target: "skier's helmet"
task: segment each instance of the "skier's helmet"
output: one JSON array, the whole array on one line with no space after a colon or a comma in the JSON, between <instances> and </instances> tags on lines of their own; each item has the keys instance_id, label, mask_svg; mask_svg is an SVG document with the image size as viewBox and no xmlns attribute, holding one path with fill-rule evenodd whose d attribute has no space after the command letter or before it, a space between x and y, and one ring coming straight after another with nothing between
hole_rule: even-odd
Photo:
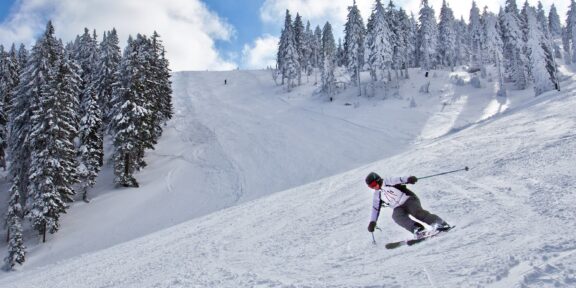
<instances>
[{"instance_id":1,"label":"skier's helmet","mask_svg":"<svg viewBox=\"0 0 576 288\"><path fill-rule=\"evenodd\" d=\"M374 172L370 172L372 173L369 173L365 180L366 184L370 187L374 186L374 183L378 183L381 187L383 179L376 173Z\"/></svg>"}]
</instances>

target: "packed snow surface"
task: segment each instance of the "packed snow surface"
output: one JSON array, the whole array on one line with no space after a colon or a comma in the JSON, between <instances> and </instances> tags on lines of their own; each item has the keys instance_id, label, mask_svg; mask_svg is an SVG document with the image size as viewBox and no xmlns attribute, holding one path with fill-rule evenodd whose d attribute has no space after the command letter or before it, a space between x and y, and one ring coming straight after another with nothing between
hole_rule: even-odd
<instances>
[{"instance_id":1,"label":"packed snow surface","mask_svg":"<svg viewBox=\"0 0 576 288\"><path fill-rule=\"evenodd\" d=\"M13 272L0 273L0 287L172 287L576 287L576 239L575 221L576 89L575 78L566 70L561 92L552 91L533 98L532 91L509 91L508 99L496 99L493 82L487 82L479 89L449 79L459 73L434 72L432 78L424 78L420 70L412 70L411 79L402 81L400 94L363 92L373 97L357 97L358 88L350 87L331 102L315 93L314 76L289 93L274 84L269 71L181 72L173 75L175 117L167 125L161 143L147 155L149 166L137 175L141 189L113 189L111 166L108 162L88 203L76 203L64 217L61 231L50 237L45 245L30 239L27 263ZM385 250L385 243L413 237L392 222L390 209L382 210L375 235L376 245L367 231L373 193L364 184L364 176L373 170L384 176L422 176L467 167L471 170L421 180L409 187L420 197L424 207L457 227L449 233L411 247ZM431 81L431 94L421 94L417 91L424 82ZM412 96L417 107L409 107Z\"/></svg>"}]
</instances>

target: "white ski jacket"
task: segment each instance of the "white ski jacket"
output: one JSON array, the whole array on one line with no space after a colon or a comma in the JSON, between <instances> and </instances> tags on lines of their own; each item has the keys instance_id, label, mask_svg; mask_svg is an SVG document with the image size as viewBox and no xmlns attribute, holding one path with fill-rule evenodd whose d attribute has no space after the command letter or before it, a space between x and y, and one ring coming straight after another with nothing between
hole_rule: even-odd
<instances>
[{"instance_id":1,"label":"white ski jacket","mask_svg":"<svg viewBox=\"0 0 576 288\"><path fill-rule=\"evenodd\" d=\"M381 188L374 191L371 219L372 222L376 222L379 216L380 211L381 207L388 207L395 208L404 204L410 196L406 194L400 190L391 186L399 184L407 184L407 180L409 176L403 177L383 178L383 183Z\"/></svg>"}]
</instances>

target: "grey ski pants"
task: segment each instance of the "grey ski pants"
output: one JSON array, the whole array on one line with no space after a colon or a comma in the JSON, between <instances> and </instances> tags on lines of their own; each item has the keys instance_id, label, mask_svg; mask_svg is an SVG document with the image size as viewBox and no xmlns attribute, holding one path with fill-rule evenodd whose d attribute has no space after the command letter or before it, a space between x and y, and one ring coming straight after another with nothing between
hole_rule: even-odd
<instances>
[{"instance_id":1,"label":"grey ski pants","mask_svg":"<svg viewBox=\"0 0 576 288\"><path fill-rule=\"evenodd\" d=\"M399 225L405 229L413 233L416 227L421 227L421 224L411 219L409 216L410 215L422 222L423 222L429 225L438 224L444 223L444 221L438 216L427 211L422 208L421 203L417 196L412 193L406 202L402 205L398 207L394 208L392 215L393 220Z\"/></svg>"}]
</instances>

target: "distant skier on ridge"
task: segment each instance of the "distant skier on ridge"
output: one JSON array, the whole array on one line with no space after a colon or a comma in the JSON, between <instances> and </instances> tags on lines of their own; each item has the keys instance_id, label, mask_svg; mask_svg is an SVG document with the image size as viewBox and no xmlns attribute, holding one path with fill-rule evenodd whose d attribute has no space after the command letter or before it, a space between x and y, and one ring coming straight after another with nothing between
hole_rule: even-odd
<instances>
[{"instance_id":1,"label":"distant skier on ridge","mask_svg":"<svg viewBox=\"0 0 576 288\"><path fill-rule=\"evenodd\" d=\"M415 184L418 180L416 176L389 178L384 179L374 172L371 172L366 178L366 183L374 192L371 219L368 228L369 233L375 230L381 207L390 207L394 209L392 216L393 220L400 226L414 234L416 239L423 238L426 234L426 230L423 225L411 219L409 215L420 221L430 225L435 231L447 231L452 227L438 216L430 213L422 208L419 198L403 184Z\"/></svg>"}]
</instances>

